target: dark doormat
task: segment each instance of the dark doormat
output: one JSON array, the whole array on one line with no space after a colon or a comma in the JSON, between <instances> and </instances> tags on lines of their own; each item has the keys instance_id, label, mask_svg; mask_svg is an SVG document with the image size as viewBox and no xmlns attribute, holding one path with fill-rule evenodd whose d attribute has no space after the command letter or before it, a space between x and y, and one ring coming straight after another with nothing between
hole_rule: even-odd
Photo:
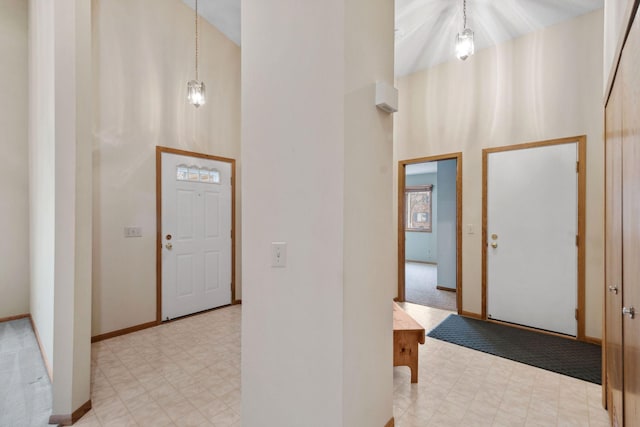
<instances>
[{"instance_id":1,"label":"dark doormat","mask_svg":"<svg viewBox=\"0 0 640 427\"><path fill-rule=\"evenodd\" d=\"M546 334L464 317L452 314L427 334L430 337L519 362L601 385L601 350L600 346Z\"/></svg>"}]
</instances>

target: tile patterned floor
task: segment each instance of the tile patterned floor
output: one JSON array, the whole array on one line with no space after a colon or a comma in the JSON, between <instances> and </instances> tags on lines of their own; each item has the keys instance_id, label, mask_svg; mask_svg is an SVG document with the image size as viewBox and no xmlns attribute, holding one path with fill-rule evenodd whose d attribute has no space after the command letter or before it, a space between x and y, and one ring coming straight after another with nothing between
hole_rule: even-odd
<instances>
[{"instance_id":1,"label":"tile patterned floor","mask_svg":"<svg viewBox=\"0 0 640 427\"><path fill-rule=\"evenodd\" d=\"M240 426L240 336L241 306L233 306L176 321L153 328L92 344L92 410L75 424L78 426L194 426L233 427Z\"/></svg>"},{"instance_id":2,"label":"tile patterned floor","mask_svg":"<svg viewBox=\"0 0 640 427\"><path fill-rule=\"evenodd\" d=\"M601 388L597 385L427 337L424 345L420 347L419 384L410 384L410 371L403 367L394 368L394 414L397 427L458 426L493 426L497 427L516 426L579 426L604 427L609 425L607 412L601 407ZM404 302L403 307L429 331L449 315L449 311L428 308Z\"/></svg>"},{"instance_id":3,"label":"tile patterned floor","mask_svg":"<svg viewBox=\"0 0 640 427\"><path fill-rule=\"evenodd\" d=\"M240 426L240 330L241 306L234 306L191 317L150 329L93 344L92 365L92 400L94 408L75 425L82 426ZM429 338L420 348L420 383L410 384L408 367L394 368L394 414L397 427L466 426L608 426L607 413L601 408L599 386ZM405 309L427 329L431 329L451 312L405 303Z\"/></svg>"}]
</instances>

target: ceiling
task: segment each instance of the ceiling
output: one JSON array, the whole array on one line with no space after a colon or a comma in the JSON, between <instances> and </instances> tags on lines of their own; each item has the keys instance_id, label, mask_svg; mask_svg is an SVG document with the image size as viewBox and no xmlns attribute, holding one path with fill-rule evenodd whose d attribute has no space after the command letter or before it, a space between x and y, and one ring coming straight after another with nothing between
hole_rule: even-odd
<instances>
[{"instance_id":1,"label":"ceiling","mask_svg":"<svg viewBox=\"0 0 640 427\"><path fill-rule=\"evenodd\" d=\"M241 0L198 0L198 11L200 15L224 34L228 38L238 45L240 45L241 31L241 20L240 9ZM183 0L183 2L193 9L195 5L195 0Z\"/></svg>"},{"instance_id":2,"label":"ceiling","mask_svg":"<svg viewBox=\"0 0 640 427\"><path fill-rule=\"evenodd\" d=\"M454 59L454 46L456 34L463 29L462 0L396 0L396 45L395 72L398 77ZM467 26L473 30L476 51L570 19L603 7L604 0L467 0Z\"/></svg>"},{"instance_id":3,"label":"ceiling","mask_svg":"<svg viewBox=\"0 0 640 427\"><path fill-rule=\"evenodd\" d=\"M395 76L403 76L454 59L454 44L456 33L462 30L462 0L395 0L396 21L395 26L396 49L395 56ZM573 18L603 7L604 0L467 0L467 26L474 31L476 51ZM240 0L199 0L198 8L201 16L215 26L230 39L240 46ZM195 0L182 0L193 9Z\"/></svg>"}]
</instances>

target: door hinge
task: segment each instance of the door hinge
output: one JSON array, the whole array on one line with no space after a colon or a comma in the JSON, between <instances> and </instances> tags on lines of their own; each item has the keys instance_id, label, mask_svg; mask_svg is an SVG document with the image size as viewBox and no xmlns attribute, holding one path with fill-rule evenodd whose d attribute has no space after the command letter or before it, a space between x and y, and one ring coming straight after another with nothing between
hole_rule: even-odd
<instances>
[{"instance_id":1,"label":"door hinge","mask_svg":"<svg viewBox=\"0 0 640 427\"><path fill-rule=\"evenodd\" d=\"M578 315L579 312L578 309L575 309L575 318L577 321L579 316Z\"/></svg>"},{"instance_id":2,"label":"door hinge","mask_svg":"<svg viewBox=\"0 0 640 427\"><path fill-rule=\"evenodd\" d=\"M576 235L576 246L579 246L579 235Z\"/></svg>"},{"instance_id":3,"label":"door hinge","mask_svg":"<svg viewBox=\"0 0 640 427\"><path fill-rule=\"evenodd\" d=\"M579 161L577 161L576 164L576 172L579 173Z\"/></svg>"}]
</instances>

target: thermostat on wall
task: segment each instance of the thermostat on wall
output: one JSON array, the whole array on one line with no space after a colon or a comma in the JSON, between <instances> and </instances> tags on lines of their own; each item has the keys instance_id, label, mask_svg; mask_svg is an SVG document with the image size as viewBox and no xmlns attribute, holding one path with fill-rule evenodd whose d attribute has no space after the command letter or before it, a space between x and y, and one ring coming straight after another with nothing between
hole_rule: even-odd
<instances>
[{"instance_id":1,"label":"thermostat on wall","mask_svg":"<svg viewBox=\"0 0 640 427\"><path fill-rule=\"evenodd\" d=\"M376 84L375 103L377 107L389 113L394 113L398 111L398 93L397 89L383 81L377 81Z\"/></svg>"}]
</instances>

